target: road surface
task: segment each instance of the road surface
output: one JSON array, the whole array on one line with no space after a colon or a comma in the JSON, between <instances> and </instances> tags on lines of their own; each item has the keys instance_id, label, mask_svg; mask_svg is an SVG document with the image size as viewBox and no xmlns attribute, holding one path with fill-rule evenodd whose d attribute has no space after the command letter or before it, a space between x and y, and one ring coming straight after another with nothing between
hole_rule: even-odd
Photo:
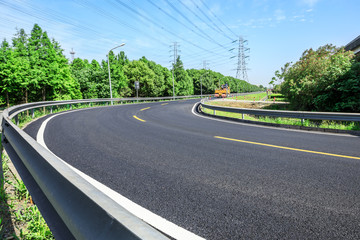
<instances>
[{"instance_id":1,"label":"road surface","mask_svg":"<svg viewBox=\"0 0 360 240\"><path fill-rule=\"evenodd\" d=\"M105 107L101 108L78 111L60 115L49 121L44 134L45 141L49 149L68 163L136 203L180 226L206 239L360 239L360 138L353 136L325 134L263 127L212 120L194 115L191 110L197 100L163 102ZM35 137L43 118L28 126L25 131Z\"/></svg>"}]
</instances>

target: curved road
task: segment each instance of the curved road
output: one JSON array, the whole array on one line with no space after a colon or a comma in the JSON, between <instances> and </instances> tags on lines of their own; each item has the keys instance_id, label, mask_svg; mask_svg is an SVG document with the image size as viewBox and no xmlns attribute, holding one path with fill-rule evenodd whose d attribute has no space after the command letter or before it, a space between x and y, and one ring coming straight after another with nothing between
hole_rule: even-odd
<instances>
[{"instance_id":1,"label":"curved road","mask_svg":"<svg viewBox=\"0 0 360 240\"><path fill-rule=\"evenodd\" d=\"M58 116L50 120L45 130L45 141L49 149L68 163L119 193L155 213L180 226L204 238L213 239L360 239L360 138L352 136L324 134L269 128L212 120L194 115L191 111L196 99L187 101L163 102L106 107L72 112ZM35 136L42 119L28 126L26 130L30 135Z\"/></svg>"}]
</instances>

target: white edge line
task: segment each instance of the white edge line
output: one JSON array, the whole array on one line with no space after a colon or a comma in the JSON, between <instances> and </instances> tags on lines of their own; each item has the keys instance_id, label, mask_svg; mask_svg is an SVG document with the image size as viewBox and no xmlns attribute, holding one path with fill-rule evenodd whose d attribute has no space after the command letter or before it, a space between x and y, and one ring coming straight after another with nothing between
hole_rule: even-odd
<instances>
[{"instance_id":1,"label":"white edge line","mask_svg":"<svg viewBox=\"0 0 360 240\"><path fill-rule=\"evenodd\" d=\"M79 175L91 184L96 188L105 194L121 206L137 217L141 219L150 225L168 235L173 238L181 240L186 240L190 239L199 240L205 239L175 224L135 203L118 193L101 183L94 179L67 163L51 151L48 148L44 140L44 134L46 126L49 121L55 117L70 112L64 112L66 113L61 113L48 118L43 122L38 131L37 136L37 142L44 147L51 153L61 161L67 165Z\"/></svg>"},{"instance_id":2,"label":"white edge line","mask_svg":"<svg viewBox=\"0 0 360 240\"><path fill-rule=\"evenodd\" d=\"M211 120L216 121L218 121L233 124L248 126L252 127L263 128L271 129L275 130L286 131L290 131L304 133L316 134L323 135L339 136L344 137L356 137L358 136L348 135L350 134L332 133L324 132L308 131L293 129L284 128L278 127L264 126L253 124L237 122L230 120L223 119L219 119L215 117L204 116L195 112L195 108L198 103L195 103L192 109L192 113L197 116L200 117Z\"/></svg>"}]
</instances>

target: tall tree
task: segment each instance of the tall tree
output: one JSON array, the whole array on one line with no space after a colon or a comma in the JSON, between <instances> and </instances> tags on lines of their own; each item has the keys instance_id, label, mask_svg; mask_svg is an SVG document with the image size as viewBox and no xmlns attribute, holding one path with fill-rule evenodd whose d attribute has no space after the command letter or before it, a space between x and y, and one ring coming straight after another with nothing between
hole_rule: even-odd
<instances>
[{"instance_id":1,"label":"tall tree","mask_svg":"<svg viewBox=\"0 0 360 240\"><path fill-rule=\"evenodd\" d=\"M2 99L1 97L1 102L6 102L7 107L11 106L10 105L10 94L17 91L14 89L14 85L11 80L11 67L13 59L13 52L8 42L4 39L1 44L0 53L0 88Z\"/></svg>"},{"instance_id":2,"label":"tall tree","mask_svg":"<svg viewBox=\"0 0 360 240\"><path fill-rule=\"evenodd\" d=\"M349 52L345 52L343 48L338 48L332 45L325 45L315 50L311 49L305 50L299 61L291 65L287 64L280 72L276 74L278 78L283 79L281 86L281 91L291 103L294 109L299 110L337 111L347 111L351 108L346 100L338 97L345 96L356 95L356 91L351 90L352 88L357 89L356 85L347 85L352 81L347 81L348 76L353 79L351 71L357 71L352 68L353 62L353 53ZM341 104L345 101L347 104ZM351 95L348 94L350 89Z\"/></svg>"},{"instance_id":3,"label":"tall tree","mask_svg":"<svg viewBox=\"0 0 360 240\"><path fill-rule=\"evenodd\" d=\"M147 66L147 64L142 61L138 61L134 60L124 67L125 73L129 82L129 87L132 91L131 97L132 96L136 96L136 91L134 85L135 81L139 81L140 88L138 93L140 98L141 97L150 97L155 96L154 93L154 87L155 89L154 81L155 75L153 71Z\"/></svg>"},{"instance_id":4,"label":"tall tree","mask_svg":"<svg viewBox=\"0 0 360 240\"><path fill-rule=\"evenodd\" d=\"M25 29L20 29L12 40L12 42L14 53L12 68L13 70L13 82L17 87L20 98L18 101L28 103L29 96L29 92L32 88L32 81L30 77L29 79L30 73L30 66L29 55L27 47L28 42L28 38L24 30Z\"/></svg>"},{"instance_id":5,"label":"tall tree","mask_svg":"<svg viewBox=\"0 0 360 240\"><path fill-rule=\"evenodd\" d=\"M184 69L182 61L180 60L180 56L178 56L178 57L175 64L173 64L173 71L175 82L176 95L184 96L187 95L193 95L194 93L194 88L192 80Z\"/></svg>"}]
</instances>

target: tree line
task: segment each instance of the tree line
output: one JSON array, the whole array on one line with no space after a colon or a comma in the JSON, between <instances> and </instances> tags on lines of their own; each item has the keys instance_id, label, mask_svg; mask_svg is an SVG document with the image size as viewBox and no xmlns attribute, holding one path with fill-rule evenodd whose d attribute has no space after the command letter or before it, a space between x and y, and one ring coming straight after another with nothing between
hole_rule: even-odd
<instances>
[{"instance_id":1,"label":"tree line","mask_svg":"<svg viewBox=\"0 0 360 240\"><path fill-rule=\"evenodd\" d=\"M275 90L282 93L289 101L294 110L321 111L354 112L360 112L360 64L359 57L356 57L352 51L345 51L343 47L336 47L332 45L326 45L318 48L317 50L309 49L304 52L299 60L295 64L287 63L279 70L275 72L275 76L270 83L275 85Z\"/></svg>"},{"instance_id":2,"label":"tree line","mask_svg":"<svg viewBox=\"0 0 360 240\"><path fill-rule=\"evenodd\" d=\"M110 92L108 76L108 64L107 59L100 62L93 60L91 62L86 59L75 58L71 63L66 59L59 43L53 39L48 38L47 31L43 31L39 25L35 24L30 34L26 34L23 29L18 30L10 43L5 39L1 42L0 51L0 105L11 105L39 101L101 98L110 98ZM171 70L143 57L138 60L129 60L123 51L115 55L111 50L108 57L110 65L113 98L130 97L135 97L135 80L140 82L139 97L157 97L173 95L173 78L174 80L174 92L176 96L201 94L201 87L203 94L213 94L215 89L226 82L230 85L232 92L248 92L265 90L262 86L258 87L247 82L209 70L185 69L179 56Z\"/></svg>"}]
</instances>

